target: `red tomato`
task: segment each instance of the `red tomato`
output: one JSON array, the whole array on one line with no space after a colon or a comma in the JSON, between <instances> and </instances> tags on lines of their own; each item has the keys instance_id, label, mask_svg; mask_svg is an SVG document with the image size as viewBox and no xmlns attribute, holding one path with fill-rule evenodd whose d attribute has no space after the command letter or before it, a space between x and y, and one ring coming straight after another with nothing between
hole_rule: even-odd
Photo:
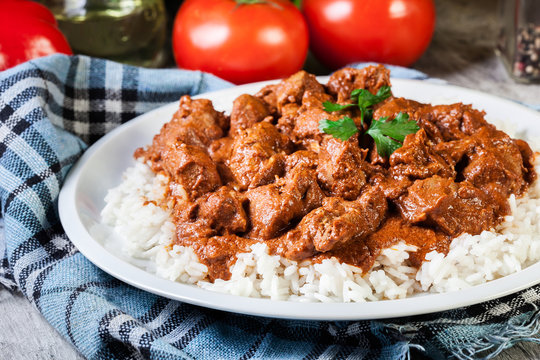
<instances>
[{"instance_id":1,"label":"red tomato","mask_svg":"<svg viewBox=\"0 0 540 360\"><path fill-rule=\"evenodd\" d=\"M172 40L174 54L178 67L209 72L237 84L285 77L301 69L307 54L308 44L308 33L306 24L300 11L287 0L187 0L180 8L174 23Z\"/></svg>"},{"instance_id":2,"label":"red tomato","mask_svg":"<svg viewBox=\"0 0 540 360\"><path fill-rule=\"evenodd\" d=\"M14 66L31 59L56 53L72 54L69 44L58 28L55 18L47 8L40 4L32 1L18 0L0 0L0 71Z\"/></svg>"},{"instance_id":3,"label":"red tomato","mask_svg":"<svg viewBox=\"0 0 540 360\"><path fill-rule=\"evenodd\" d=\"M312 51L319 60L331 68L339 68L349 63L361 61L372 61L405 66L410 65L418 59L426 49L431 39L435 24L435 8L432 0L303 0L302 9L309 27Z\"/></svg>"}]
</instances>

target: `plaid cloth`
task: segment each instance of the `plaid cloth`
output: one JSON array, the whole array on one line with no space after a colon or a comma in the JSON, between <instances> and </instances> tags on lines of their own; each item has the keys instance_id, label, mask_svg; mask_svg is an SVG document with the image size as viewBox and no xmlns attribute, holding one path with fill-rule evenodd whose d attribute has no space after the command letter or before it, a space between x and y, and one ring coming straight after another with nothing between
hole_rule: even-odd
<instances>
[{"instance_id":1,"label":"plaid cloth","mask_svg":"<svg viewBox=\"0 0 540 360\"><path fill-rule=\"evenodd\" d=\"M5 236L0 239L0 282L11 289L21 291L54 327L88 359L150 359L287 358L319 359L338 358L403 359L419 352L434 358L456 357L462 359L493 356L518 341L540 341L536 336L539 330L540 286L501 299L442 313L381 321L327 322L282 320L240 315L202 308L163 298L129 286L101 271L81 255L66 236L58 219L57 204L58 193L68 170L88 145L113 128L137 115L177 99L184 94L195 94L231 86L226 82L199 72L142 69L87 57L55 55L26 63L0 74L0 194ZM393 76L425 78L424 74L394 68Z\"/></svg>"}]
</instances>

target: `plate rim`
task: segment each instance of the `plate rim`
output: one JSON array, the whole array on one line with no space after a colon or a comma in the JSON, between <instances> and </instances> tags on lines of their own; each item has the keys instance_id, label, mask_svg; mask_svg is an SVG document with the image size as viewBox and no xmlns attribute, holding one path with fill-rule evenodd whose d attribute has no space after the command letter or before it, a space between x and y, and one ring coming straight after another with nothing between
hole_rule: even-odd
<instances>
[{"instance_id":1,"label":"plate rim","mask_svg":"<svg viewBox=\"0 0 540 360\"><path fill-rule=\"evenodd\" d=\"M540 279L537 275L540 271L540 261L520 271L492 281L463 290L438 294L431 293L403 299L348 303L311 303L253 298L220 293L168 280L146 271L114 255L93 238L82 222L75 199L80 174L88 160L106 143L117 136L128 127L134 127L161 112L170 111L177 107L178 102L173 102L159 107L141 115L118 127L102 137L86 150L70 170L60 190L58 206L61 223L68 237L77 248L89 261L108 274L130 285L158 295L196 305L235 313L285 319L310 320L369 320L401 317L426 314L472 305L513 294L540 283ZM437 83L424 80L400 79L392 78L391 83L441 87L480 98L485 97L499 101L505 106L519 107L521 111L527 111L540 121L540 114L534 110L511 100L476 90L453 85ZM280 80L273 80L243 85L193 96L193 98L203 98L216 96L232 91L241 91L274 83ZM515 281L521 285L508 287L505 283ZM325 81L329 77L318 77L319 81ZM399 310L388 311L388 307ZM170 120L163 118L163 123ZM485 296L486 291L491 295Z\"/></svg>"}]
</instances>

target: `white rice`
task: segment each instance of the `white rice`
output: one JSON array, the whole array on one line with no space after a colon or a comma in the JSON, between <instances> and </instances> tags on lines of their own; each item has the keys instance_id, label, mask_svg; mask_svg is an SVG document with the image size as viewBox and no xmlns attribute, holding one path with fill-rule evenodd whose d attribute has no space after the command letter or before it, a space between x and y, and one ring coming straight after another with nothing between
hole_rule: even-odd
<instances>
[{"instance_id":1,"label":"white rice","mask_svg":"<svg viewBox=\"0 0 540 360\"><path fill-rule=\"evenodd\" d=\"M415 294L429 292L436 293L460 290L514 273L540 260L540 185L538 181L531 185L526 197L517 199L512 195L509 200L512 212L495 231L485 231L475 236L464 234L453 240L446 256L434 251L429 253L419 270L408 265L409 253L415 251L415 247L401 243L383 251L370 271L363 275L361 269L332 259L313 264L309 261L299 263L282 257L269 255L267 247L263 242L251 246L251 252L239 254L238 259L231 269L231 279L227 281L218 279L213 284L207 281L207 267L199 262L197 257L191 248L172 244L175 236L175 227L170 218L170 211L155 205L152 201L159 202L164 196L168 180L164 175L155 175L146 164L140 162L125 171L123 183L109 191L105 199L106 205L102 212L103 222L111 227L116 234L122 238L120 250L126 258L163 278L184 283L193 284L209 290L243 296L306 302L360 302L403 298ZM537 161L536 169L540 174L540 165Z\"/></svg>"}]
</instances>

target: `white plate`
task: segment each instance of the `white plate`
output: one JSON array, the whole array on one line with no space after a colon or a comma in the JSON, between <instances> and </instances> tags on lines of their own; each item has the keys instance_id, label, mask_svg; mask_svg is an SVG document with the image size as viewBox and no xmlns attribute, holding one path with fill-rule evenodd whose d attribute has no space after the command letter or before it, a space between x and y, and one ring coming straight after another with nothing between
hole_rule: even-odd
<instances>
[{"instance_id":1,"label":"white plate","mask_svg":"<svg viewBox=\"0 0 540 360\"><path fill-rule=\"evenodd\" d=\"M107 190L118 185L124 170L135 163L131 156L136 148L149 144L162 125L169 120L178 106L174 103L144 114L109 133L89 148L71 170L60 193L59 202L60 219L68 236L75 245L90 261L109 274L131 285L162 296L206 307L240 313L281 318L323 320L349 320L372 319L407 316L441 311L478 303L507 295L540 283L540 262L519 272L491 282L453 293L424 295L406 299L361 303L300 303L250 298L217 293L163 279L140 269L108 251L90 234L90 229L100 222L100 212L104 205L104 200ZM518 131L526 131L533 136L540 136L540 115L536 112L506 99L463 88L420 81L393 79L393 94L425 102L440 103L461 101L487 111L487 119L504 119ZM244 93L253 93L259 90L264 83L256 83L205 94L201 96L212 100L216 109L228 111L237 96ZM326 82L327 78L321 78L320 82Z\"/></svg>"}]
</instances>

